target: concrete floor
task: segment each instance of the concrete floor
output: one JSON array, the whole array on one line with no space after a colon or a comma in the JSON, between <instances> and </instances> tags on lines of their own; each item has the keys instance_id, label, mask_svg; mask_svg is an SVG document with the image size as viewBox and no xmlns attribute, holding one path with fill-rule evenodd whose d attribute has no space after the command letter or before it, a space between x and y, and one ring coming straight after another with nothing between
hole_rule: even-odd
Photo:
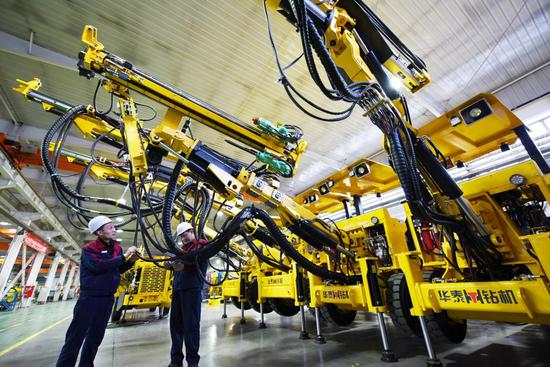
<instances>
[{"instance_id":1,"label":"concrete floor","mask_svg":"<svg viewBox=\"0 0 550 367\"><path fill-rule=\"evenodd\" d=\"M353 367L390 365L380 361L380 340L376 325L373 321L365 321L365 315L360 315L350 327L345 328L324 326L323 332L328 344L318 345L311 340L299 341L300 317L284 318L273 313L266 315L267 329L258 329L258 314L251 310L246 315L247 325L239 325L240 311L228 304L228 319L221 319L222 307L209 307L204 304L200 355L202 367L273 366L293 367L302 366L346 366ZM550 347L550 329L534 325L511 325L480 321L471 321L467 338L461 345L438 344L436 350L446 366L482 367L487 366L550 366L550 358L547 354ZM74 302L63 302L46 305L36 305L24 310L0 314L0 366L53 366L63 343L65 332L69 324ZM126 326L110 325L95 361L95 366L166 366L169 362L170 337L167 319L157 320L149 312L131 312L128 317L132 320ZM425 366L425 351L421 340L401 337L388 320L389 330L392 346L400 360L391 366ZM51 328L7 353L3 352L12 345L33 335L48 326ZM308 315L307 325L310 332L314 331L314 319Z\"/></svg>"}]
</instances>

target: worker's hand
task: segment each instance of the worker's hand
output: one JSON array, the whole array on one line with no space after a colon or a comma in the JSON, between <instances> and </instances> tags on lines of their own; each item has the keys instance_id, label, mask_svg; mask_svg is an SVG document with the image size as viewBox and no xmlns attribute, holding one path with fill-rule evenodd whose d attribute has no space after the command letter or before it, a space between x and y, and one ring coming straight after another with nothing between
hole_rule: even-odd
<instances>
[{"instance_id":1,"label":"worker's hand","mask_svg":"<svg viewBox=\"0 0 550 367\"><path fill-rule=\"evenodd\" d=\"M137 251L135 252L130 256L129 261L134 262L138 260L139 258L139 252Z\"/></svg>"},{"instance_id":2,"label":"worker's hand","mask_svg":"<svg viewBox=\"0 0 550 367\"><path fill-rule=\"evenodd\" d=\"M128 248L125 253L124 255L127 259L130 256L135 255L135 254L137 251L137 247L133 246L132 246Z\"/></svg>"}]
</instances>

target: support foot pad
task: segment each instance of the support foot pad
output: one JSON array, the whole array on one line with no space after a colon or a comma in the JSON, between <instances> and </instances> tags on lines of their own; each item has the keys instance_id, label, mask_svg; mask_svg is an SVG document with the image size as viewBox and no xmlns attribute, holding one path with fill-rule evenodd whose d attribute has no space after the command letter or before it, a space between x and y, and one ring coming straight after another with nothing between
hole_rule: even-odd
<instances>
[{"instance_id":1,"label":"support foot pad","mask_svg":"<svg viewBox=\"0 0 550 367\"><path fill-rule=\"evenodd\" d=\"M326 344L326 342L325 338L321 335L317 335L315 338L314 342L318 344Z\"/></svg>"},{"instance_id":2,"label":"support foot pad","mask_svg":"<svg viewBox=\"0 0 550 367\"><path fill-rule=\"evenodd\" d=\"M443 365L441 361L437 358L433 359L432 358L428 358L426 362L426 366L429 367L443 367Z\"/></svg>"},{"instance_id":3,"label":"support foot pad","mask_svg":"<svg viewBox=\"0 0 550 367\"><path fill-rule=\"evenodd\" d=\"M382 355L381 360L385 362L391 363L399 361L398 360L398 358L396 357L394 352L390 350L384 350L382 353Z\"/></svg>"}]
</instances>

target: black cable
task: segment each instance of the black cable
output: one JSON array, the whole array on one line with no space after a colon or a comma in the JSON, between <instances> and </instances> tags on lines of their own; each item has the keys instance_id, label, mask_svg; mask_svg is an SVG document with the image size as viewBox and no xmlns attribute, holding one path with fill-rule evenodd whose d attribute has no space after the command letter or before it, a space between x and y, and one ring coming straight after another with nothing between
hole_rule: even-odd
<instances>
[{"instance_id":1,"label":"black cable","mask_svg":"<svg viewBox=\"0 0 550 367\"><path fill-rule=\"evenodd\" d=\"M41 156L45 169L51 177L54 193L65 206L73 208L77 211L98 214L105 214L105 213L87 208L77 205L72 199L78 199L83 201L109 205L122 208L126 212L114 212L106 213L108 216L125 215L132 212L132 208L110 199L86 196L80 195L67 185L61 178L56 170L57 162L56 158L59 159L59 153L62 148L64 140L74 117L86 112L87 107L83 105L78 105L73 107L60 117L56 121L47 132L42 143L41 150ZM52 155L54 161L51 160L48 153L50 145L55 134L59 133L59 137L54 146L54 151Z\"/></svg>"},{"instance_id":2,"label":"black cable","mask_svg":"<svg viewBox=\"0 0 550 367\"><path fill-rule=\"evenodd\" d=\"M318 266L307 259L299 252L297 251L287 239L267 212L251 206L250 210L255 218L263 222L267 229L280 247L285 253L288 256L309 272L322 278L342 282L348 284L352 284L358 280L354 277L349 277L343 274L329 270L325 268Z\"/></svg>"},{"instance_id":3,"label":"black cable","mask_svg":"<svg viewBox=\"0 0 550 367\"><path fill-rule=\"evenodd\" d=\"M301 111L314 118L326 121L339 121L348 118L356 104L354 104L343 111L336 112L325 109L317 105L297 91L291 83L285 73L285 71L281 65L271 30L271 24L265 0L264 1L264 11L269 39L276 63L279 74L279 79L283 85L287 94L296 107L300 109ZM300 104L292 94L293 92L303 101L312 107L324 113L335 115L338 116L333 118L327 118L313 114ZM304 55L307 62L310 73L315 79L320 81L313 62L306 41L304 49ZM332 99L338 100L331 91L326 88L324 88L328 95ZM321 81L318 85L322 85ZM301 39L305 42L304 38Z\"/></svg>"},{"instance_id":4,"label":"black cable","mask_svg":"<svg viewBox=\"0 0 550 367\"><path fill-rule=\"evenodd\" d=\"M110 105L108 110L104 112L100 111L97 106L96 101L99 89L102 83L102 79L99 79L95 90L93 96L93 106L96 113L101 115L105 115L109 114L112 110L114 102L114 97L113 93L110 93Z\"/></svg>"},{"instance_id":5,"label":"black cable","mask_svg":"<svg viewBox=\"0 0 550 367\"><path fill-rule=\"evenodd\" d=\"M245 240L247 244L254 254L260 261L265 263L277 269L287 273L290 271L290 267L278 262L274 259L272 259L264 255L261 250L257 247L246 233L242 230L241 235Z\"/></svg>"},{"instance_id":6,"label":"black cable","mask_svg":"<svg viewBox=\"0 0 550 367\"><path fill-rule=\"evenodd\" d=\"M217 224L217 219L218 215L227 201L227 199L225 199L221 204L216 211L215 216L214 214L213 225L213 229L217 232L221 232L221 230L217 228L216 222Z\"/></svg>"},{"instance_id":7,"label":"black cable","mask_svg":"<svg viewBox=\"0 0 550 367\"><path fill-rule=\"evenodd\" d=\"M149 118L145 119L146 118L140 118L141 123L142 122L145 122L154 120L157 116L157 112L152 106L142 103L134 102L134 105L148 108L153 112L153 116Z\"/></svg>"}]
</instances>

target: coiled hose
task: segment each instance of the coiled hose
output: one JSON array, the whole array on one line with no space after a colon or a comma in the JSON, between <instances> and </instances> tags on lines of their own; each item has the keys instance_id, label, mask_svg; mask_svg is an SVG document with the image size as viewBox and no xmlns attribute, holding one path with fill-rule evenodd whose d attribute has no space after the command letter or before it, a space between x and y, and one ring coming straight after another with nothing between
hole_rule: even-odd
<instances>
[{"instance_id":1,"label":"coiled hose","mask_svg":"<svg viewBox=\"0 0 550 367\"><path fill-rule=\"evenodd\" d=\"M80 194L67 185L60 177L50 159L49 154L50 145L55 134L62 128L69 125L73 118L78 115L83 114L87 108L85 105L76 105L70 109L57 120L56 121L47 132L42 142L41 149L41 158L44 166L51 177L53 185L60 189L70 196L78 200L94 202L117 206L130 212L134 210L129 206L121 204L113 200L104 198L84 196ZM111 215L122 215L127 213L108 213ZM87 210L88 212L99 213L99 212L92 210ZM56 151L62 148L60 147L56 147ZM68 203L72 206L75 204Z\"/></svg>"}]
</instances>

